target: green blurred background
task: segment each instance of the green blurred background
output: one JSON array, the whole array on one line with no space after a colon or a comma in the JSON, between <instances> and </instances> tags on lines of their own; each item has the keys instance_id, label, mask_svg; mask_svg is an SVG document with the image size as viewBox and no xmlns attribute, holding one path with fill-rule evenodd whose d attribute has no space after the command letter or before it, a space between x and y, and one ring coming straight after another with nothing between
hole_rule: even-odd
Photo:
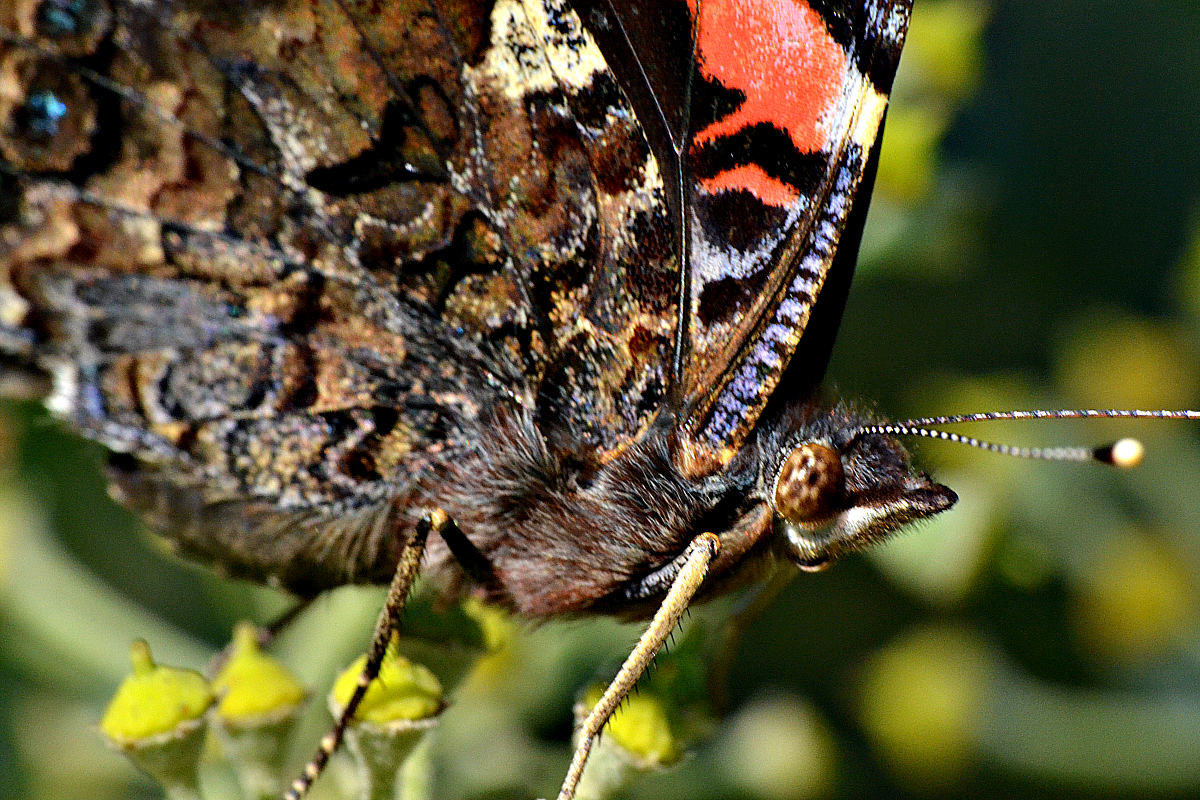
<instances>
[{"instance_id":1,"label":"green blurred background","mask_svg":"<svg viewBox=\"0 0 1200 800\"><path fill-rule=\"evenodd\" d=\"M918 443L921 463L963 497L955 511L868 554L791 582L735 645L728 673L729 711L678 767L638 782L628 793L639 798L946 797L1129 797L1200 795L1200 425L1172 423L1010 423L969 432L1018 444L1098 443L1132 433L1148 443L1147 463L1136 471L1018 462L939 443ZM868 398L892 417L1033 407L1199 407L1200 383L1200 4L1193 2L973 2L919 1L889 120L888 141L859 270L829 377L839 395ZM161 661L199 667L225 643L236 619L269 620L289 603L269 590L227 582L166 556L103 492L100 450L66 435L34 406L7 404L0 419L0 798L154 798L157 790L102 744L94 731L107 699L126 671L130 640L145 636ZM572 702L583 685L610 674L638 632L602 619L523 626L459 688L431 752L438 797L527 797L552 793L567 762ZM352 588L319 600L273 648L319 695L364 644L382 593ZM328 721L318 706L305 721L292 761L301 763ZM728 603L694 613L697 625L716 626ZM336 774L317 795L336 796ZM221 786L220 765L207 780Z\"/></svg>"}]
</instances>

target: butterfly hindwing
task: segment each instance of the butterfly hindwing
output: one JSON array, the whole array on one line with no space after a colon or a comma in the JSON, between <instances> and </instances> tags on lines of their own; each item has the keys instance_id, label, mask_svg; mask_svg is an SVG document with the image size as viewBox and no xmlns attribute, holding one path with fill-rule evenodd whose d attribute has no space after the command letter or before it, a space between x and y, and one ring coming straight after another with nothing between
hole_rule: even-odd
<instances>
[{"instance_id":1,"label":"butterfly hindwing","mask_svg":"<svg viewBox=\"0 0 1200 800\"><path fill-rule=\"evenodd\" d=\"M13 198L5 207L0 257L3 345L10 360L38 367L54 380L48 404L76 428L122 454L114 474L117 492L191 552L254 578L274 577L304 592L350 580L387 580L395 531L377 523L459 433L451 422L476 407L466 395L487 379L475 344L453 334L423 299L438 288L421 270L403 286L396 266L459 248L470 234L469 201L449 185L443 164L458 143L459 67L446 57L471 48L471 31L434 24L393 26L355 6L332 3L194 4L89 3L65 8L65 18L47 21L44 3L20 1L0 12L0 68L11 88L0 102L0 167ZM420 72L402 70L426 55Z\"/></svg>"},{"instance_id":2,"label":"butterfly hindwing","mask_svg":"<svg viewBox=\"0 0 1200 800\"><path fill-rule=\"evenodd\" d=\"M667 392L677 312L678 263L657 163L604 57L569 6L552 2L400 2L385 6L318 0L243 4L94 2L47 23L41 3L21 0L0 14L0 64L11 88L0 99L0 172L10 192L0 224L0 343L12 364L37 367L52 379L51 407L80 431L124 454L115 473L118 494L196 554L253 577L274 577L308 590L349 580L386 580L390 535L378 521L437 482L438 466L478 436L480 408L507 402L536 418L547 440L586 459L619 449L650 424Z\"/></svg>"}]
</instances>

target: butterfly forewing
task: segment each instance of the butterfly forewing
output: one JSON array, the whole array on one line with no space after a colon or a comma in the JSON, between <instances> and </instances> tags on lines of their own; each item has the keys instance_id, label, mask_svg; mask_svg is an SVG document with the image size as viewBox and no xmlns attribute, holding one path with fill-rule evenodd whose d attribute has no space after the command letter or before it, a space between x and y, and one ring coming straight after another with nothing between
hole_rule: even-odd
<instances>
[{"instance_id":1,"label":"butterfly forewing","mask_svg":"<svg viewBox=\"0 0 1200 800\"><path fill-rule=\"evenodd\" d=\"M750 432L788 365L824 285L875 145L907 25L909 2L784 3L757 1L745 3L698 3L696 69L692 84L690 136L685 162L691 221L689 241L690 313L685 382L691 445L684 468L703 474L730 460Z\"/></svg>"}]
</instances>

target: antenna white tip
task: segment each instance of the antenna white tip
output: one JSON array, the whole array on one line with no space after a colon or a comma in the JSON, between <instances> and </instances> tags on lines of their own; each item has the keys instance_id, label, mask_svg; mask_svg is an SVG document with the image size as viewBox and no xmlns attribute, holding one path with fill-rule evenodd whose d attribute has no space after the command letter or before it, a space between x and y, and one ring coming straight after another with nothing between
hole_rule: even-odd
<instances>
[{"instance_id":1,"label":"antenna white tip","mask_svg":"<svg viewBox=\"0 0 1200 800\"><path fill-rule=\"evenodd\" d=\"M1097 450L1096 455L1097 459L1120 468L1130 468L1138 466L1143 460L1145 453L1145 448L1139 440L1132 438L1124 438L1108 446Z\"/></svg>"}]
</instances>

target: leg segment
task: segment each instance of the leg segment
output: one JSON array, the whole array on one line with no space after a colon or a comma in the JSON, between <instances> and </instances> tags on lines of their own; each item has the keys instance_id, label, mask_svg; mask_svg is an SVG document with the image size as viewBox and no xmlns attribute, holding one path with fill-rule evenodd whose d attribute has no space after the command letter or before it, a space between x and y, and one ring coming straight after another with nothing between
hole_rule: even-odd
<instances>
[{"instance_id":1,"label":"leg segment","mask_svg":"<svg viewBox=\"0 0 1200 800\"><path fill-rule=\"evenodd\" d=\"M311 605L314 598L307 597L300 600L293 606L265 626L260 627L258 634L258 642L260 647L266 647L283 631L287 628Z\"/></svg>"},{"instance_id":2,"label":"leg segment","mask_svg":"<svg viewBox=\"0 0 1200 800\"><path fill-rule=\"evenodd\" d=\"M720 540L713 533L703 533L690 543L682 559L677 561L679 568L670 583L670 588L647 628L600 699L582 723L574 755L557 800L572 800L591 749L602 728L634 686L680 620L703 581L709 566L721 548Z\"/></svg>"},{"instance_id":3,"label":"leg segment","mask_svg":"<svg viewBox=\"0 0 1200 800\"><path fill-rule=\"evenodd\" d=\"M440 533L454 524L443 510L437 509L425 516L417 525L412 536L403 549L382 610L375 627L367 659L354 691L331 731L323 737L318 750L284 796L285 800L300 800L323 770L328 760L339 744L370 684L377 676L389 643L396 629L410 589L417 575L430 530Z\"/></svg>"}]
</instances>

